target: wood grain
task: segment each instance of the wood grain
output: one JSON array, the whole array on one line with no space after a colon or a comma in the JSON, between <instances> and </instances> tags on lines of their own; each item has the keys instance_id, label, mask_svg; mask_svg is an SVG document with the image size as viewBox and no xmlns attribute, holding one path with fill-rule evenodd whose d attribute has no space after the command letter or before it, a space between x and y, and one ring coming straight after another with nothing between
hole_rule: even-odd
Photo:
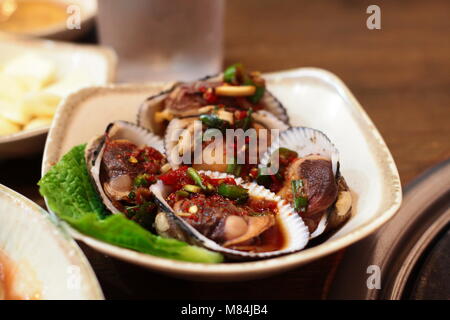
<instances>
[{"instance_id":1,"label":"wood grain","mask_svg":"<svg viewBox=\"0 0 450 320\"><path fill-rule=\"evenodd\" d=\"M449 0L423 1L376 1L381 8L382 30L370 30L366 29L366 8L373 1L345 0L336 1L280 0L228 0L226 17L225 64L241 61L250 68L266 72L305 66L313 66L330 70L342 78L368 113L383 136L395 159L404 185L427 168L450 157L450 21L449 16L450 4ZM105 256L83 246L98 276L108 298L185 298L302 299L320 298L325 296L335 268L344 252L332 255L295 270L268 279L236 283L224 283L214 284L188 281L169 278ZM40 155L28 159L4 161L0 163L0 182L22 193L42 205L43 201L37 191L36 183L40 175Z\"/></svg>"},{"instance_id":2,"label":"wood grain","mask_svg":"<svg viewBox=\"0 0 450 320\"><path fill-rule=\"evenodd\" d=\"M267 72L304 66L312 66L327 69L335 73L345 82L368 113L385 139L397 163L403 185L430 166L450 157L450 31L450 2L445 0L429 1L376 1L381 9L381 30L368 30L366 26L366 7L374 1L345 0L339 1L252 0L248 1L228 1L226 48L226 63L241 61L250 68Z\"/></svg>"}]
</instances>

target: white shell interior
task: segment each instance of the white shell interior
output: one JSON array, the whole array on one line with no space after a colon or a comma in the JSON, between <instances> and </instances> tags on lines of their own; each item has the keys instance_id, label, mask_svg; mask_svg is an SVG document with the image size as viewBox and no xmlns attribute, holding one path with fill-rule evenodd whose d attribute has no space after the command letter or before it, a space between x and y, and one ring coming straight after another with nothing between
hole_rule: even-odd
<instances>
[{"instance_id":1,"label":"white shell interior","mask_svg":"<svg viewBox=\"0 0 450 320\"><path fill-rule=\"evenodd\" d=\"M285 106L281 105L280 101L270 92L266 91L263 96L260 102L260 103L265 105L265 109L273 114L279 119L283 122L287 124L289 123L289 118L287 113L285 109Z\"/></svg>"},{"instance_id":2,"label":"white shell interior","mask_svg":"<svg viewBox=\"0 0 450 320\"><path fill-rule=\"evenodd\" d=\"M258 122L264 125L268 128L275 128L281 130L285 130L289 128L289 126L271 113L265 110L260 110L252 114L254 121Z\"/></svg>"},{"instance_id":3,"label":"white shell interior","mask_svg":"<svg viewBox=\"0 0 450 320\"><path fill-rule=\"evenodd\" d=\"M119 139L123 139L128 140L135 144L139 147L149 146L155 148L161 153L165 153L164 144L161 138L152 133L147 130L132 123L124 121L116 121L110 129L108 133L109 137L115 140Z\"/></svg>"},{"instance_id":4,"label":"white shell interior","mask_svg":"<svg viewBox=\"0 0 450 320\"><path fill-rule=\"evenodd\" d=\"M108 136L113 139L125 139L130 141L139 147L148 146L153 147L163 154L165 153L164 144L161 138L157 136L145 129L125 121L115 121L108 129ZM104 191L99 178L102 158L103 158L104 147L103 145L93 165L89 171L97 186L97 189L101 196L106 207L113 213L120 213L120 211L114 207Z\"/></svg>"},{"instance_id":5,"label":"white shell interior","mask_svg":"<svg viewBox=\"0 0 450 320\"><path fill-rule=\"evenodd\" d=\"M177 163L178 153L178 141L179 135L189 124L189 120L194 117L189 117L187 118L175 118L170 121L165 131L164 140L164 144L167 151L167 154L166 154L168 162L173 168L176 168L180 165ZM193 141L190 142L193 143Z\"/></svg>"}]
</instances>

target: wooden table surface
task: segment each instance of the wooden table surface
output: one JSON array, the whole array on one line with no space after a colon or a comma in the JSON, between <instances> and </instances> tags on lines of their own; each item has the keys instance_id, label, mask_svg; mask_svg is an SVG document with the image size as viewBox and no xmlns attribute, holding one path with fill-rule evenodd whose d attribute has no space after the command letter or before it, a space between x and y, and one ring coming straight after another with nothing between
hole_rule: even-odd
<instances>
[{"instance_id":1,"label":"wooden table surface","mask_svg":"<svg viewBox=\"0 0 450 320\"><path fill-rule=\"evenodd\" d=\"M449 0L425 1L370 1L350 0L328 1L288 0L227 0L225 52L225 64L241 61L249 68L266 72L305 66L321 67L337 74L348 86L365 109L383 136L395 159L404 185L426 169L450 157L450 4ZM92 264L102 285L107 298L226 298L261 299L265 298L294 299L312 299L325 297L335 269L344 252L340 252L289 272L266 279L237 283L202 283L169 278L97 253L81 244ZM27 159L17 159L0 162L0 183L20 192L43 206L43 201L37 190L36 183L40 176L41 154ZM381 30L368 30L366 26L366 7L374 2L381 7Z\"/></svg>"}]
</instances>

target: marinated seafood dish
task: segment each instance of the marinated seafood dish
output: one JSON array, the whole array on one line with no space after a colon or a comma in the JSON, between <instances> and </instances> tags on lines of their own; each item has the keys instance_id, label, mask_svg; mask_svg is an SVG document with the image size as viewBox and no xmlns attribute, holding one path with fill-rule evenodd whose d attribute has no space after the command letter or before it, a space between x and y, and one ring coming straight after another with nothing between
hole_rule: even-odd
<instances>
[{"instance_id":1,"label":"marinated seafood dish","mask_svg":"<svg viewBox=\"0 0 450 320\"><path fill-rule=\"evenodd\" d=\"M226 69L223 74L204 78L197 81L186 83L178 83L168 90L148 98L141 106L137 118L137 123L142 126L148 128L152 131L162 135L169 121L175 118L183 118L198 115L201 108L206 106L215 105L220 105L237 110L247 111L251 110L253 111L266 110L283 122L287 124L288 120L287 112L282 105L266 88L265 81L259 72L246 72L241 64L235 64Z\"/></svg>"},{"instance_id":2,"label":"marinated seafood dish","mask_svg":"<svg viewBox=\"0 0 450 320\"><path fill-rule=\"evenodd\" d=\"M222 173L209 171L197 171L194 167L182 166L176 169L171 167L166 160L161 140L143 128L124 121L117 121L109 125L103 135L96 137L87 145L85 155L87 166L92 182L106 207L114 214L123 214L143 227L166 237L173 238L219 252L232 259L256 259L284 254L300 250L307 244L309 233L301 218L295 214L293 208L267 189L254 183L244 183L242 179Z\"/></svg>"},{"instance_id":3,"label":"marinated seafood dish","mask_svg":"<svg viewBox=\"0 0 450 320\"><path fill-rule=\"evenodd\" d=\"M170 90L149 98L141 107L138 114L138 123L152 131L160 134L164 133L164 139L169 163L174 167L183 164L191 164L196 170L209 170L229 173L243 178L250 181L256 177L259 158L267 149L273 139L272 134L275 130L282 131L288 129L288 119L286 111L280 102L267 90L264 80L258 72L246 72L240 63L230 67L222 74L189 83L183 83L177 84ZM230 130L237 132L236 139L244 138L243 142L233 141L217 145L216 132L220 131L223 135ZM196 123L200 132L201 146L197 142ZM200 152L195 153L196 147L200 147ZM241 162L237 159L246 159ZM214 147L214 152L209 151Z\"/></svg>"},{"instance_id":4,"label":"marinated seafood dish","mask_svg":"<svg viewBox=\"0 0 450 320\"><path fill-rule=\"evenodd\" d=\"M352 197L345 180L340 174L339 151L324 133L308 127L291 127L284 106L266 89L266 83L259 73L246 71L239 63L225 70L223 74L188 83L177 83L170 89L148 98L139 108L136 125L122 120L110 123L102 135L93 138L87 145L73 148L84 152L85 168L77 167L77 173L86 169L89 186L93 188L94 196L87 192L90 202L86 207L98 213L99 225L94 228L81 224L82 232L91 232L103 240L131 249L174 259L208 263L225 261L264 259L294 253L304 249L312 238L324 239L340 228L351 216ZM68 162L55 170L66 170L77 161ZM105 220L114 221L114 229L107 229ZM51 179L62 179L64 173L56 172Z\"/></svg>"},{"instance_id":5,"label":"marinated seafood dish","mask_svg":"<svg viewBox=\"0 0 450 320\"><path fill-rule=\"evenodd\" d=\"M257 173L258 155L266 151L272 140L271 129L286 130L288 126L268 112L261 110L253 113L253 109L245 110L230 108L224 105L206 106L198 109L198 115L181 118L176 118L170 121L164 138L168 156L169 163L174 167L180 164L191 164L196 170L209 170L229 173L244 178ZM227 163L228 152L224 134L227 129L235 131L241 129L242 135L237 134L235 140L228 146L232 151L232 163ZM201 152L195 154L195 127L196 123L201 131ZM221 132L219 141L213 129ZM250 153L251 143L255 145L255 152ZM241 158L246 160L239 164L236 159ZM244 132L249 132L250 134L244 137ZM211 147L214 147L214 152L209 152ZM240 143L239 138L244 138Z\"/></svg>"}]
</instances>

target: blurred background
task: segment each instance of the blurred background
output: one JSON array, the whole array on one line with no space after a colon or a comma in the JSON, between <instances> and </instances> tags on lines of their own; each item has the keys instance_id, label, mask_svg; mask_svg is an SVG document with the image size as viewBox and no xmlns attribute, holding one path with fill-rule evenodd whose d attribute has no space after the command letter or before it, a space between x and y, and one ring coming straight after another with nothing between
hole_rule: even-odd
<instances>
[{"instance_id":1,"label":"blurred background","mask_svg":"<svg viewBox=\"0 0 450 320\"><path fill-rule=\"evenodd\" d=\"M423 1L417 0L402 1L326 0L226 0L194 14L204 15L206 22L194 27L206 30L213 27L218 38L205 41L204 48L215 57L206 67L200 63L206 69L182 70L186 75L203 74L236 62L242 62L248 69L270 72L302 67L319 67L333 72L344 81L364 108L384 138L394 157L404 187L426 169L450 158L450 16L450 2L446 0ZM332 255L298 269L260 282L246 282L238 284L229 283L218 285L177 280L158 275L107 257L100 257L89 249L84 247L105 289L106 296L112 298L130 297L187 298L317 298L326 297L343 252ZM105 10L99 13L100 22L112 24L104 29L93 21L83 26L76 37L55 33L52 37L80 44L102 44L113 45L117 42L139 43L136 50L148 50L152 39L156 39L155 26L148 24L149 30L143 29L135 38L117 37L114 30L131 26L123 26L119 19L111 19L113 13L105 14L108 1L102 0L98 8ZM35 184L40 177L41 152L31 155L0 160L0 183L20 192L40 204L44 204ZM369 30L365 24L370 14L366 13L367 6L377 4L381 10L381 30ZM129 66L121 72L121 52L119 52L119 81L142 81L147 75L138 73L139 67ZM159 289L158 294L143 290L138 284L143 273ZM172 46L182 40L164 30ZM148 79L156 79L160 73L148 74Z\"/></svg>"}]
</instances>

